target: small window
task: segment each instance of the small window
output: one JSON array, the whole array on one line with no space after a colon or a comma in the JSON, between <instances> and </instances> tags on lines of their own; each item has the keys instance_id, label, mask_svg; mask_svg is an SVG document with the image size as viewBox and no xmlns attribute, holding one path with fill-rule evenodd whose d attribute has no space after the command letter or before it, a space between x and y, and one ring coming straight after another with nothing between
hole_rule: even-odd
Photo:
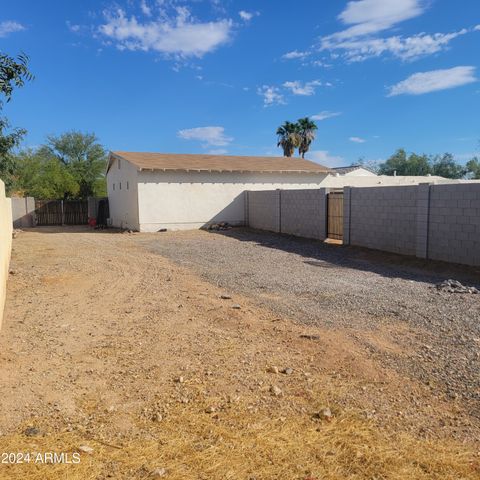
<instances>
[{"instance_id":1,"label":"small window","mask_svg":"<svg viewBox=\"0 0 480 480\"><path fill-rule=\"evenodd\" d=\"M119 190L123 189L122 188L122 184L123 183L119 182Z\"/></svg>"},{"instance_id":2,"label":"small window","mask_svg":"<svg viewBox=\"0 0 480 480\"><path fill-rule=\"evenodd\" d=\"M126 185L126 189L129 190L129 183L127 180Z\"/></svg>"},{"instance_id":3,"label":"small window","mask_svg":"<svg viewBox=\"0 0 480 480\"><path fill-rule=\"evenodd\" d=\"M118 159L118 169L121 169L121 161L122 160Z\"/></svg>"},{"instance_id":4,"label":"small window","mask_svg":"<svg viewBox=\"0 0 480 480\"><path fill-rule=\"evenodd\" d=\"M113 183L113 191L115 191L115 183Z\"/></svg>"}]
</instances>

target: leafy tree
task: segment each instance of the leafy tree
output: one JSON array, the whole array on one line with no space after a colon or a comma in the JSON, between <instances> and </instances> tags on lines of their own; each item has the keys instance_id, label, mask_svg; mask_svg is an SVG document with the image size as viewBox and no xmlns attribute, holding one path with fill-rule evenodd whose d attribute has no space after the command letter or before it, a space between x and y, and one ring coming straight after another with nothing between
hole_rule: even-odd
<instances>
[{"instance_id":1,"label":"leafy tree","mask_svg":"<svg viewBox=\"0 0 480 480\"><path fill-rule=\"evenodd\" d=\"M408 157L408 161L406 167L406 172L404 175L420 176L424 176L432 173L432 168L430 164L430 160L428 156L423 154L424 155L418 155L413 153Z\"/></svg>"},{"instance_id":2,"label":"leafy tree","mask_svg":"<svg viewBox=\"0 0 480 480\"><path fill-rule=\"evenodd\" d=\"M431 174L432 170L429 159L426 155L419 155L412 153L409 157L404 149L399 149L385 162L380 165L378 170L379 174L386 175L392 175L396 174L401 176L408 175L419 176Z\"/></svg>"},{"instance_id":3,"label":"leafy tree","mask_svg":"<svg viewBox=\"0 0 480 480\"><path fill-rule=\"evenodd\" d=\"M105 179L104 175L107 159L107 153L103 147L99 144L96 136L92 133L84 133L76 131L71 131L58 136L48 136L46 144L39 149L38 153L41 157L46 158L55 159L59 162L78 184L78 197L85 198L89 196L104 196L106 192ZM70 191L65 191L65 197L70 195Z\"/></svg>"},{"instance_id":4,"label":"leafy tree","mask_svg":"<svg viewBox=\"0 0 480 480\"><path fill-rule=\"evenodd\" d=\"M468 173L471 178L476 179L480 179L480 160L477 156L471 159L471 160L467 162L466 167Z\"/></svg>"},{"instance_id":5,"label":"leafy tree","mask_svg":"<svg viewBox=\"0 0 480 480\"><path fill-rule=\"evenodd\" d=\"M10 56L0 52L0 91L6 98L7 102L11 101L12 94L15 87L22 87L26 81L33 80L34 77L28 69L28 63L29 59L28 56L22 53L16 59Z\"/></svg>"},{"instance_id":6,"label":"leafy tree","mask_svg":"<svg viewBox=\"0 0 480 480\"><path fill-rule=\"evenodd\" d=\"M293 122L285 121L283 125L278 128L276 133L278 137L278 141L277 146L281 146L286 157L292 157L295 151L295 149L299 147L301 142L301 137L299 133L299 129L298 124Z\"/></svg>"},{"instance_id":7,"label":"leafy tree","mask_svg":"<svg viewBox=\"0 0 480 480\"><path fill-rule=\"evenodd\" d=\"M18 194L45 199L60 199L77 196L79 192L79 185L73 176L63 164L57 159L50 155L45 156L39 151L28 150L18 153L16 165L16 178L15 187Z\"/></svg>"},{"instance_id":8,"label":"leafy tree","mask_svg":"<svg viewBox=\"0 0 480 480\"><path fill-rule=\"evenodd\" d=\"M315 138L316 133L315 133L318 128L314 121L307 117L298 120L298 132L301 138L299 147L299 154L304 158L306 153L308 152L311 144Z\"/></svg>"},{"instance_id":9,"label":"leafy tree","mask_svg":"<svg viewBox=\"0 0 480 480\"><path fill-rule=\"evenodd\" d=\"M379 174L384 175L391 175L398 174L403 175L406 169L407 159L407 155L405 149L398 149L395 153L379 166Z\"/></svg>"},{"instance_id":10,"label":"leafy tree","mask_svg":"<svg viewBox=\"0 0 480 480\"><path fill-rule=\"evenodd\" d=\"M446 153L441 156L437 156L433 158L432 166L433 174L447 178L456 179L463 178L467 172L467 169L455 162L453 155L449 153Z\"/></svg>"},{"instance_id":11,"label":"leafy tree","mask_svg":"<svg viewBox=\"0 0 480 480\"><path fill-rule=\"evenodd\" d=\"M385 175L396 175L421 176L431 174L453 179L463 178L467 172L468 168L468 163L466 168L456 162L452 154L448 153L435 156L419 155L412 153L408 156L404 149L399 149L396 153L379 166L379 173Z\"/></svg>"},{"instance_id":12,"label":"leafy tree","mask_svg":"<svg viewBox=\"0 0 480 480\"><path fill-rule=\"evenodd\" d=\"M0 52L0 112L3 106L2 95L8 103L11 100L14 88L23 86L25 82L33 79L33 75L28 71L28 57L23 54L19 55L16 59L10 56ZM8 191L10 191L13 185L15 168L15 158L13 151L20 143L27 131L18 128L9 130L10 125L7 119L0 117L0 176L5 182Z\"/></svg>"},{"instance_id":13,"label":"leafy tree","mask_svg":"<svg viewBox=\"0 0 480 480\"><path fill-rule=\"evenodd\" d=\"M14 182L16 166L15 162L16 158L13 152L14 149L20 145L21 141L26 133L26 130L22 129L15 129L9 130L10 125L7 119L0 117L0 178L4 181L7 192L10 192L13 186Z\"/></svg>"}]
</instances>

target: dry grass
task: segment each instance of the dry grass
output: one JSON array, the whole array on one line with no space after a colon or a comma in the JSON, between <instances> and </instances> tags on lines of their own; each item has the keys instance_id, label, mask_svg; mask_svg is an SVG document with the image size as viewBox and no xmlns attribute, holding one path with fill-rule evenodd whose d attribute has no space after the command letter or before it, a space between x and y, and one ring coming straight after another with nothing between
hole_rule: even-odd
<instances>
[{"instance_id":1,"label":"dry grass","mask_svg":"<svg viewBox=\"0 0 480 480\"><path fill-rule=\"evenodd\" d=\"M390 434L352 413L339 413L329 422L313 420L309 415L293 415L288 418L276 418L266 412L251 412L241 404L234 404L214 414L207 414L199 404L189 405L177 405L161 423L148 425L143 431L143 437L117 442L100 441L73 433L54 434L37 437L27 437L23 435L5 436L0 439L0 451L39 451L74 452L81 445L88 445L94 448L94 454L83 454L79 465L0 465L0 479L42 480L59 479L81 480L108 478L123 479L149 478L152 471L159 467L167 468L167 479L203 479L207 480L246 479L264 480L277 479L316 479L320 480L369 479L414 480L433 479L452 480L480 478L479 456L465 446L449 441L429 441L415 438L406 434Z\"/></svg>"},{"instance_id":2,"label":"dry grass","mask_svg":"<svg viewBox=\"0 0 480 480\"><path fill-rule=\"evenodd\" d=\"M233 312L219 297L222 292L160 258L133 249L129 236L111 237L111 258L105 255L105 236L33 235L21 236L15 254L19 272L10 283L9 311L12 318L2 331L0 431L15 433L0 436L0 452L76 452L81 445L93 447L93 454L82 454L80 465L0 464L0 479L25 480L116 480L149 479L154 468L166 468L166 480L432 480L479 480L480 474L478 445L461 444L447 438L450 433L463 429L454 420L467 415L460 402L440 401L435 392L380 366L343 332L298 326L250 304L247 298L235 297L243 309ZM390 352L395 346L388 333L367 333L364 340ZM314 420L311 414L328 405L335 415L331 421ZM293 375L273 374L266 369L272 365L292 367ZM71 274L78 289L50 279ZM22 434L29 421L42 432L33 438ZM31 303L25 301L25 290L39 292ZM268 391L274 382L284 393L276 397ZM436 434L436 440L421 439L414 432ZM320 337L309 342L299 336L307 331ZM154 413L164 415L161 422L152 421ZM216 406L215 413L205 413L208 406ZM364 418L375 409L374 421ZM64 331L62 324L72 325L76 328ZM181 374L185 382L174 381ZM77 254L70 258L72 247Z\"/></svg>"}]
</instances>

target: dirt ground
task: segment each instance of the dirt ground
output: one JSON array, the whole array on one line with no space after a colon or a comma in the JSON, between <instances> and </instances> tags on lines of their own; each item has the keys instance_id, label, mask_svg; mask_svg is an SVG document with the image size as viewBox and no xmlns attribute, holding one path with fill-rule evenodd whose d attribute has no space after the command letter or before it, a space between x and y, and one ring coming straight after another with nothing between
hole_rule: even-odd
<instances>
[{"instance_id":1,"label":"dirt ground","mask_svg":"<svg viewBox=\"0 0 480 480\"><path fill-rule=\"evenodd\" d=\"M224 288L186 265L182 265L152 249L152 242L174 242L179 238L203 238L208 233L125 234L69 228L57 229L39 228L19 234L15 239L4 322L0 334L0 452L24 454L0 457L0 479L132 479L155 478L180 479L312 479L480 479L480 427L463 397L448 398L440 386L428 385L384 362L368 345L373 345L406 357L416 354L395 339L415 334L415 327L405 322L372 325L360 340L346 320L336 325L306 324L255 299L247 292ZM48 452L64 453L63 462L49 461ZM66 463L79 453L81 463Z\"/></svg>"}]
</instances>

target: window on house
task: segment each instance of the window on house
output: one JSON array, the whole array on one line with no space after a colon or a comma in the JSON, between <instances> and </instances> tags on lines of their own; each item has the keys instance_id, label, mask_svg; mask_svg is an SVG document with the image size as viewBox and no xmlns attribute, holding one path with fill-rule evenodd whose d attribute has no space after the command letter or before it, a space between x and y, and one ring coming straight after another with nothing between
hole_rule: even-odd
<instances>
[{"instance_id":1,"label":"window on house","mask_svg":"<svg viewBox=\"0 0 480 480\"><path fill-rule=\"evenodd\" d=\"M118 169L121 169L121 161L122 160L118 159Z\"/></svg>"},{"instance_id":2,"label":"window on house","mask_svg":"<svg viewBox=\"0 0 480 480\"><path fill-rule=\"evenodd\" d=\"M129 190L129 183L127 180L126 185L126 189Z\"/></svg>"},{"instance_id":3,"label":"window on house","mask_svg":"<svg viewBox=\"0 0 480 480\"><path fill-rule=\"evenodd\" d=\"M113 191L115 191L115 183L113 183Z\"/></svg>"},{"instance_id":4,"label":"window on house","mask_svg":"<svg viewBox=\"0 0 480 480\"><path fill-rule=\"evenodd\" d=\"M119 182L119 190L123 189L122 188L122 184L123 183Z\"/></svg>"}]
</instances>

